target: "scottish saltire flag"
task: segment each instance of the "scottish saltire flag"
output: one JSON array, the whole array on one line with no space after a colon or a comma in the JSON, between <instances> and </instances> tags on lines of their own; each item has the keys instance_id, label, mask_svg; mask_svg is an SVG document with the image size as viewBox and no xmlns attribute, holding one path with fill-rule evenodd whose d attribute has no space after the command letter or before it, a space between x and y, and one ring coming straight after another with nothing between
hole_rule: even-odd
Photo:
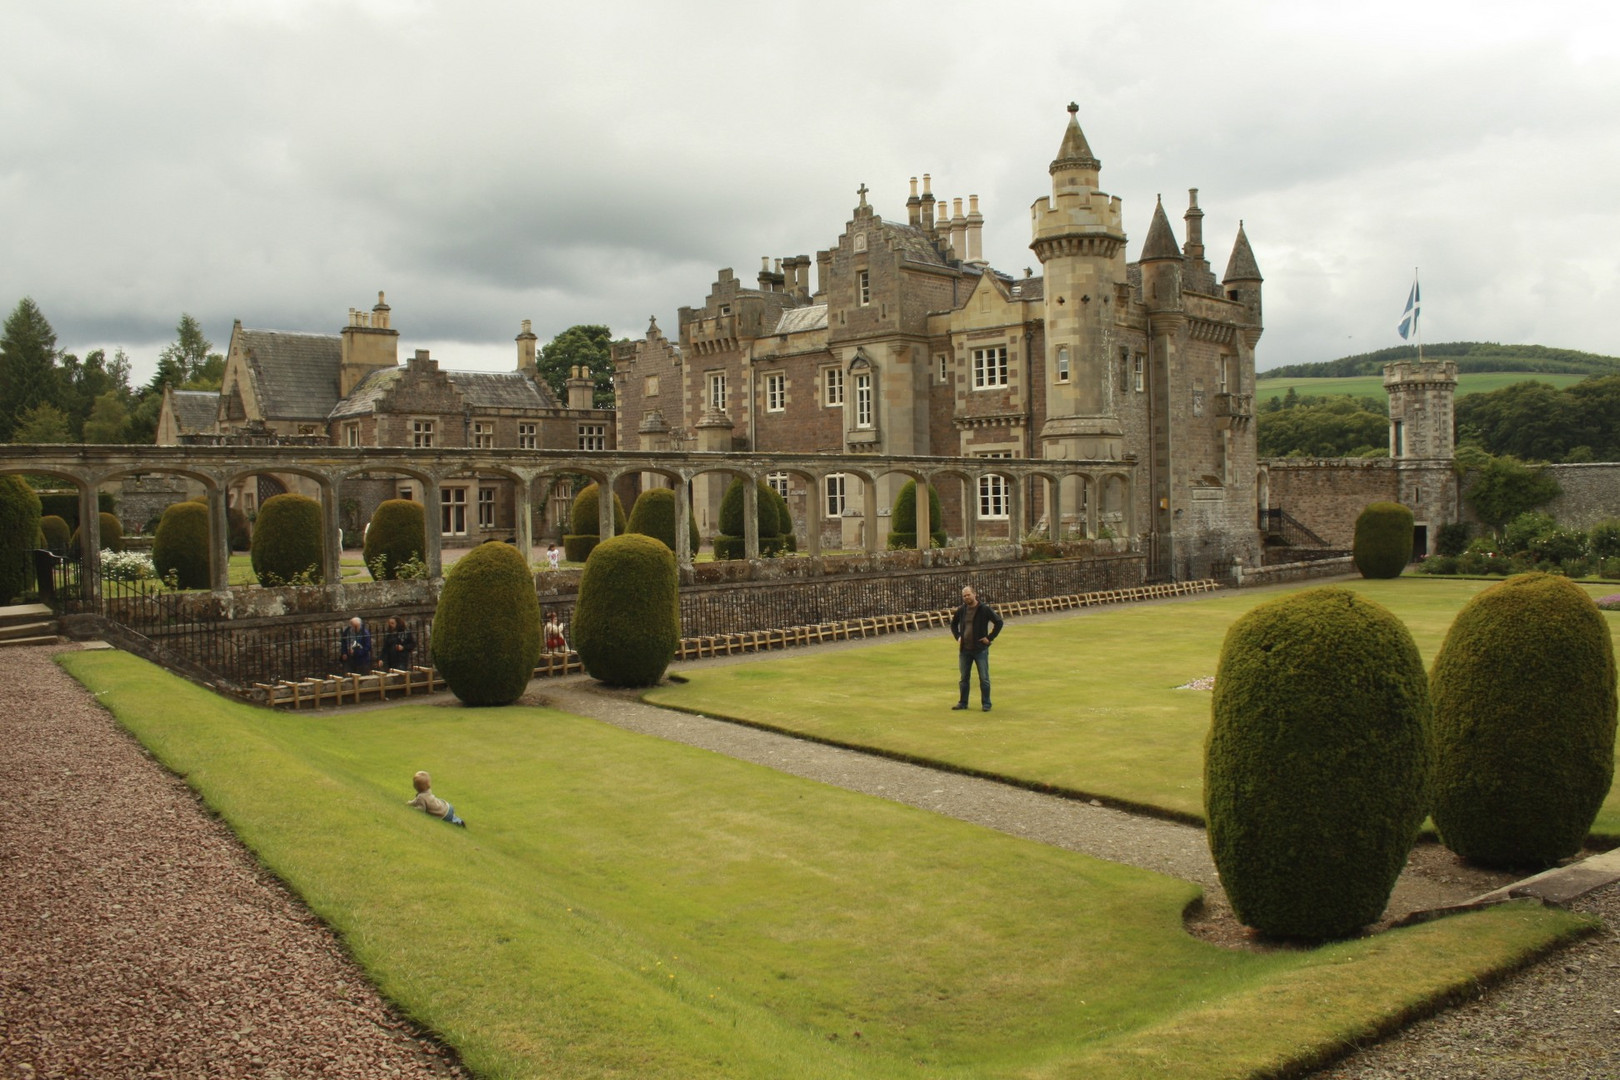
<instances>
[{"instance_id":1,"label":"scottish saltire flag","mask_svg":"<svg viewBox=\"0 0 1620 1080\"><path fill-rule=\"evenodd\" d=\"M1404 341L1417 333L1421 305L1419 281L1414 276L1414 282L1412 286L1402 319L1398 325L1398 332Z\"/></svg>"}]
</instances>

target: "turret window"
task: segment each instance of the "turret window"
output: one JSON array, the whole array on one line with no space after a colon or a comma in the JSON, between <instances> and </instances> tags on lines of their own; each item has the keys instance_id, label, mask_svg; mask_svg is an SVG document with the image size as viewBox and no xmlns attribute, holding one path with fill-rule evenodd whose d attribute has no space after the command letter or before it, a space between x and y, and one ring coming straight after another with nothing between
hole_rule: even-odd
<instances>
[{"instance_id":1,"label":"turret window","mask_svg":"<svg viewBox=\"0 0 1620 1080\"><path fill-rule=\"evenodd\" d=\"M1070 354L1067 346L1058 346L1056 360L1056 380L1061 383L1070 382Z\"/></svg>"},{"instance_id":2,"label":"turret window","mask_svg":"<svg viewBox=\"0 0 1620 1080\"><path fill-rule=\"evenodd\" d=\"M1145 388L1144 356L1139 353L1135 356L1133 365L1134 383L1135 392L1143 392Z\"/></svg>"},{"instance_id":3,"label":"turret window","mask_svg":"<svg viewBox=\"0 0 1620 1080\"><path fill-rule=\"evenodd\" d=\"M973 350L973 388L977 390L1004 387L1008 386L1008 373L1007 350L1005 345L991 348Z\"/></svg>"},{"instance_id":4,"label":"turret window","mask_svg":"<svg viewBox=\"0 0 1620 1080\"><path fill-rule=\"evenodd\" d=\"M711 411L722 413L726 412L727 382L726 372L710 372L708 378L708 403Z\"/></svg>"}]
</instances>

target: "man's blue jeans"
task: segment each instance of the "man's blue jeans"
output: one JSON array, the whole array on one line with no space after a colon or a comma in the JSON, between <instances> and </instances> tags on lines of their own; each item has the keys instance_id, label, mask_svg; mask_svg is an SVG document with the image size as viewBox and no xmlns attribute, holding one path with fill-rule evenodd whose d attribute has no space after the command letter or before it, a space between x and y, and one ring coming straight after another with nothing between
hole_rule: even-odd
<instances>
[{"instance_id":1,"label":"man's blue jeans","mask_svg":"<svg viewBox=\"0 0 1620 1080\"><path fill-rule=\"evenodd\" d=\"M982 647L971 651L959 650L959 702L965 705L968 701L974 667L977 666L981 695L981 705L988 708L991 703L991 686L988 661L988 647Z\"/></svg>"}]
</instances>

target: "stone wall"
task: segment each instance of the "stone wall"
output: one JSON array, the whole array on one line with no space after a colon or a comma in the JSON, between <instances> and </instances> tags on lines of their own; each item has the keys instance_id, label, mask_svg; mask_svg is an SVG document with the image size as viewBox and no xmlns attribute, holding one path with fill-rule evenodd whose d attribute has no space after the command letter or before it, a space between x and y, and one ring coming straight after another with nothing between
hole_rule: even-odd
<instances>
[{"instance_id":1,"label":"stone wall","mask_svg":"<svg viewBox=\"0 0 1620 1080\"><path fill-rule=\"evenodd\" d=\"M1268 507L1281 509L1319 536L1328 547L1348 550L1353 546L1355 521L1364 507L1373 501L1398 501L1400 490L1395 462L1385 459L1273 459L1264 463L1269 492Z\"/></svg>"},{"instance_id":2,"label":"stone wall","mask_svg":"<svg viewBox=\"0 0 1620 1080\"><path fill-rule=\"evenodd\" d=\"M1620 463L1553 464L1547 469L1559 483L1563 493L1540 509L1551 515L1564 527L1585 530L1603 520L1620 518Z\"/></svg>"}]
</instances>

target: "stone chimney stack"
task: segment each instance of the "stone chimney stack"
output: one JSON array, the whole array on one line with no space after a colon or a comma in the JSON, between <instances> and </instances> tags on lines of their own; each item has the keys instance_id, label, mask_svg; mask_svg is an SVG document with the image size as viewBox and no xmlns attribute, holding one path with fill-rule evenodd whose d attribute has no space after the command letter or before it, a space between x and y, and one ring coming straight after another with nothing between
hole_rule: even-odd
<instances>
[{"instance_id":1,"label":"stone chimney stack","mask_svg":"<svg viewBox=\"0 0 1620 1080\"><path fill-rule=\"evenodd\" d=\"M954 258L960 260L965 257L966 249L966 221L963 212L962 199L958 197L952 200L952 215L949 222L949 242Z\"/></svg>"},{"instance_id":2,"label":"stone chimney stack","mask_svg":"<svg viewBox=\"0 0 1620 1080\"><path fill-rule=\"evenodd\" d=\"M369 314L354 308L349 309L348 324L340 331L340 395L346 397L368 375L375 370L394 367L398 364L398 332L390 328L390 310L385 302L383 292L379 291L377 303Z\"/></svg>"},{"instance_id":3,"label":"stone chimney stack","mask_svg":"<svg viewBox=\"0 0 1620 1080\"><path fill-rule=\"evenodd\" d=\"M911 177L909 182L910 186L910 192L907 202L908 218L909 224L913 227L921 227L921 202L918 192L918 177Z\"/></svg>"},{"instance_id":4,"label":"stone chimney stack","mask_svg":"<svg viewBox=\"0 0 1620 1080\"><path fill-rule=\"evenodd\" d=\"M1189 191L1189 208L1184 216L1186 228L1186 241L1183 249L1185 257L1189 259L1200 260L1204 259L1204 245L1202 239L1202 220L1204 215L1197 203L1198 189L1192 187Z\"/></svg>"},{"instance_id":5,"label":"stone chimney stack","mask_svg":"<svg viewBox=\"0 0 1620 1080\"><path fill-rule=\"evenodd\" d=\"M935 232L935 199L931 191L931 174L924 173L922 179L922 193L920 197L919 214L921 225L932 237ZM940 210L943 214L943 205Z\"/></svg>"},{"instance_id":6,"label":"stone chimney stack","mask_svg":"<svg viewBox=\"0 0 1620 1080\"><path fill-rule=\"evenodd\" d=\"M537 337L532 330L532 320L523 318L520 333L516 338L518 356L516 369L532 378L537 378Z\"/></svg>"},{"instance_id":7,"label":"stone chimney stack","mask_svg":"<svg viewBox=\"0 0 1620 1080\"><path fill-rule=\"evenodd\" d=\"M570 375L565 384L567 395L567 408L571 410L590 410L594 408L594 382L587 367L582 365L571 367Z\"/></svg>"},{"instance_id":8,"label":"stone chimney stack","mask_svg":"<svg viewBox=\"0 0 1620 1080\"><path fill-rule=\"evenodd\" d=\"M983 218L979 209L979 198L976 194L969 196L969 209L966 219L966 261L972 264L982 266L987 264L982 255L982 234Z\"/></svg>"}]
</instances>

